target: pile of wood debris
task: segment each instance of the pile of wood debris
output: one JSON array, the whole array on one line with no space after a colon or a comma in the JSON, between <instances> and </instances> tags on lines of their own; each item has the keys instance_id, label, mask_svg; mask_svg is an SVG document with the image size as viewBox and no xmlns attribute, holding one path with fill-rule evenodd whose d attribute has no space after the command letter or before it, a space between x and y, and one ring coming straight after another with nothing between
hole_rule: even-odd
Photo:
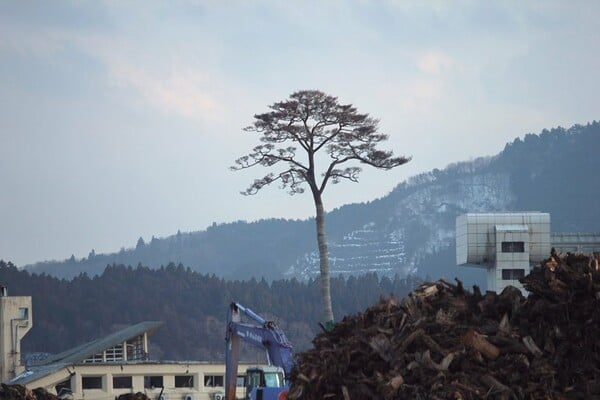
<instances>
[{"instance_id":1,"label":"pile of wood debris","mask_svg":"<svg viewBox=\"0 0 600 400\"><path fill-rule=\"evenodd\" d=\"M43 388L37 388L32 390L27 388L23 385L17 384L13 385L9 385L2 383L0 387L0 400L59 400L61 399L54 394L49 392ZM123 394L115 398L115 400L151 400L146 394L139 392L135 393L131 393Z\"/></svg>"},{"instance_id":2,"label":"pile of wood debris","mask_svg":"<svg viewBox=\"0 0 600 400\"><path fill-rule=\"evenodd\" d=\"M31 390L22 385L9 385L2 383L0 389L0 399L5 400L58 400L57 396L49 392L43 388L39 388Z\"/></svg>"},{"instance_id":3,"label":"pile of wood debris","mask_svg":"<svg viewBox=\"0 0 600 400\"><path fill-rule=\"evenodd\" d=\"M314 348L298 355L297 364L291 376L292 384L288 399L465 399L600 399L600 274L597 256L570 255L560 256L553 252L552 256L520 281L530 293L526 300L516 288L508 287L499 295L492 292L484 294L475 286L472 293L464 289L459 280L455 285L443 280L422 285L403 300L384 299L364 312L344 319L335 325L332 331L319 334L313 341Z\"/></svg>"}]
</instances>

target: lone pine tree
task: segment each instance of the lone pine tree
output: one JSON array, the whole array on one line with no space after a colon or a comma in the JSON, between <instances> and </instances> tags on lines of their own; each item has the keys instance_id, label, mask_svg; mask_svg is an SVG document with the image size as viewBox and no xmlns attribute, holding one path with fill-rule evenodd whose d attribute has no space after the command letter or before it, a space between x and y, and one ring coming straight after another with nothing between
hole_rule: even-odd
<instances>
[{"instance_id":1,"label":"lone pine tree","mask_svg":"<svg viewBox=\"0 0 600 400\"><path fill-rule=\"evenodd\" d=\"M291 94L287 100L277 102L269 106L271 111L254 116L254 123L243 130L260 134L260 142L249 154L237 159L231 169L240 170L260 165L273 170L254 182L241 194L252 195L272 183L277 182L292 195L304 192L306 185L310 189L316 210L316 226L320 265L320 282L326 328L331 327L334 319L331 300L328 249L325 230L325 213L323 203L323 193L328 183L336 184L345 179L357 183L362 164L386 170L408 163L410 157L394 157L393 152L376 148L379 143L387 140L388 136L378 132L378 121L367 114L360 114L352 104L339 104L337 98L316 90L303 90Z\"/></svg>"}]
</instances>

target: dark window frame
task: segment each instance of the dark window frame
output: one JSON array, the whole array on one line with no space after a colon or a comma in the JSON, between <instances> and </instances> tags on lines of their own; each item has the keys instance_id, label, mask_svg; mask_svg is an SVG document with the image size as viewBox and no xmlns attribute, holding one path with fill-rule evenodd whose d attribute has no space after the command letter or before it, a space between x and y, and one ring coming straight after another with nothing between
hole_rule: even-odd
<instances>
[{"instance_id":1,"label":"dark window frame","mask_svg":"<svg viewBox=\"0 0 600 400\"><path fill-rule=\"evenodd\" d=\"M520 269L516 268L518 269L502 269L502 280L517 280L523 278L525 275L525 271L524 269Z\"/></svg>"},{"instance_id":2,"label":"dark window frame","mask_svg":"<svg viewBox=\"0 0 600 400\"><path fill-rule=\"evenodd\" d=\"M147 375L145 376L144 377L144 387L145 389L158 388L163 388L164 386L164 377L161 375Z\"/></svg>"},{"instance_id":3,"label":"dark window frame","mask_svg":"<svg viewBox=\"0 0 600 400\"><path fill-rule=\"evenodd\" d=\"M204 386L207 387L224 387L224 375L222 374L205 374L204 377Z\"/></svg>"},{"instance_id":4,"label":"dark window frame","mask_svg":"<svg viewBox=\"0 0 600 400\"><path fill-rule=\"evenodd\" d=\"M123 376L116 375L118 376L113 376L113 389L131 389L133 386L132 376L130 375L121 375Z\"/></svg>"},{"instance_id":5,"label":"dark window frame","mask_svg":"<svg viewBox=\"0 0 600 400\"><path fill-rule=\"evenodd\" d=\"M175 375L175 388L193 388L194 384L194 376L192 375Z\"/></svg>"},{"instance_id":6,"label":"dark window frame","mask_svg":"<svg viewBox=\"0 0 600 400\"><path fill-rule=\"evenodd\" d=\"M82 390L99 389L103 389L102 376L82 376Z\"/></svg>"},{"instance_id":7,"label":"dark window frame","mask_svg":"<svg viewBox=\"0 0 600 400\"><path fill-rule=\"evenodd\" d=\"M26 307L20 307L19 310L19 319L27 320L29 317L29 309Z\"/></svg>"},{"instance_id":8,"label":"dark window frame","mask_svg":"<svg viewBox=\"0 0 600 400\"><path fill-rule=\"evenodd\" d=\"M525 243L522 241L503 241L501 244L501 249L503 253L524 253L525 251Z\"/></svg>"}]
</instances>

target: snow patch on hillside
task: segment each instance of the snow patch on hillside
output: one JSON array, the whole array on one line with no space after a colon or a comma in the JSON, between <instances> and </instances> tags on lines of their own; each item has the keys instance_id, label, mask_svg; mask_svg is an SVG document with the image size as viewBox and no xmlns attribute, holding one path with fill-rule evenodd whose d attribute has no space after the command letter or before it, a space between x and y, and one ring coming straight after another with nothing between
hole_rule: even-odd
<instances>
[{"instance_id":1,"label":"snow patch on hillside","mask_svg":"<svg viewBox=\"0 0 600 400\"><path fill-rule=\"evenodd\" d=\"M455 220L458 215L468 212L489 212L509 210L516 199L510 188L510 175L503 173L462 173L453 179L440 179L433 174L423 174L414 185L403 198L400 194L389 223L382 227L373 222L366 224L359 229L346 233L341 241L330 241L330 275L359 275L368 272L376 272L381 276L417 274L416 266L422 257L453 245L455 236ZM319 276L319 259L317 250L299 257L293 265L286 271L285 276L306 279ZM410 241L411 248L406 247Z\"/></svg>"}]
</instances>

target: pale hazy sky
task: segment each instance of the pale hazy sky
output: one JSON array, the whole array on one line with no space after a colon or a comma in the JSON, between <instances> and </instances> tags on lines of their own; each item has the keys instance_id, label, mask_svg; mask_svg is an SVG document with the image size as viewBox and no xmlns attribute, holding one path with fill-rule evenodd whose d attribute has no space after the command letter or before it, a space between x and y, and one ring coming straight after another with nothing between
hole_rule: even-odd
<instances>
[{"instance_id":1,"label":"pale hazy sky","mask_svg":"<svg viewBox=\"0 0 600 400\"><path fill-rule=\"evenodd\" d=\"M0 1L0 258L21 266L36 261L87 256L89 251L112 252L135 245L137 239L205 229L211 223L274 217L305 218L314 214L309 194L292 197L273 186L250 198L239 194L263 169L233 172L227 168L257 142L257 137L241 131L259 112L298 89L319 89L380 119L382 131L391 136L386 146L398 155L413 155L412 163L389 172L365 169L360 184L344 183L327 188L325 203L328 211L345 203L368 201L386 195L395 185L412 175L502 150L505 143L530 132L600 119L600 2L596 1L242 1Z\"/></svg>"}]
</instances>

